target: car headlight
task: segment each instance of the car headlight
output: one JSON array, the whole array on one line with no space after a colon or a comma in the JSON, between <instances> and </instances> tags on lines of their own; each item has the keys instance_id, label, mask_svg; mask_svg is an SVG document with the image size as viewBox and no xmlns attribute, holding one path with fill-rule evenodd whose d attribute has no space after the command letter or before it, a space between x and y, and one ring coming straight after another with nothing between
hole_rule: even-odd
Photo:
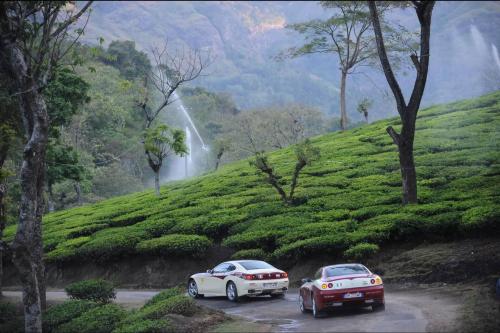
<instances>
[{"instance_id":1,"label":"car headlight","mask_svg":"<svg viewBox=\"0 0 500 333\"><path fill-rule=\"evenodd\" d=\"M380 276L376 276L370 280L370 283L373 285L382 285L383 283L383 282Z\"/></svg>"}]
</instances>

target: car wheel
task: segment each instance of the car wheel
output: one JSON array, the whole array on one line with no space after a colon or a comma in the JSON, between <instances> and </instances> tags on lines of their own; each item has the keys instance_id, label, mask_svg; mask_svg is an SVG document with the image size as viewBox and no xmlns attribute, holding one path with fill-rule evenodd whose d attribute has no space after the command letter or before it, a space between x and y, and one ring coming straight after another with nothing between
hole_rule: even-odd
<instances>
[{"instance_id":1,"label":"car wheel","mask_svg":"<svg viewBox=\"0 0 500 333\"><path fill-rule=\"evenodd\" d=\"M376 304L372 305L372 310L375 311L385 311L385 303L378 303L380 304Z\"/></svg>"},{"instance_id":2,"label":"car wheel","mask_svg":"<svg viewBox=\"0 0 500 333\"><path fill-rule=\"evenodd\" d=\"M200 294L199 295L197 285L194 279L190 279L188 283L188 294L193 298L200 298L204 296Z\"/></svg>"},{"instance_id":3,"label":"car wheel","mask_svg":"<svg viewBox=\"0 0 500 333\"><path fill-rule=\"evenodd\" d=\"M227 284L226 289L226 295L229 301L236 302L238 301L238 294L236 284L235 286L234 282L231 281Z\"/></svg>"},{"instance_id":4,"label":"car wheel","mask_svg":"<svg viewBox=\"0 0 500 333\"><path fill-rule=\"evenodd\" d=\"M322 317L321 311L318 310L317 307L314 297L312 299L312 308L313 316L314 318L318 318Z\"/></svg>"},{"instance_id":5,"label":"car wheel","mask_svg":"<svg viewBox=\"0 0 500 333\"><path fill-rule=\"evenodd\" d=\"M307 309L306 309L304 304L304 300L302 296L303 295L299 295L299 308L302 313L307 313Z\"/></svg>"}]
</instances>

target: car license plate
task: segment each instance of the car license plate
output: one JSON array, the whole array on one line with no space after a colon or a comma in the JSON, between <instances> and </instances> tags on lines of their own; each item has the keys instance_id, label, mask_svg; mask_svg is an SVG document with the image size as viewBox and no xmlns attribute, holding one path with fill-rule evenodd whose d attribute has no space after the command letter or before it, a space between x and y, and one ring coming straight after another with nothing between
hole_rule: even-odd
<instances>
[{"instance_id":1,"label":"car license plate","mask_svg":"<svg viewBox=\"0 0 500 333\"><path fill-rule=\"evenodd\" d=\"M357 293L346 293L344 296L344 298L358 298L363 297L363 294L359 292L355 292Z\"/></svg>"},{"instance_id":2,"label":"car license plate","mask_svg":"<svg viewBox=\"0 0 500 333\"><path fill-rule=\"evenodd\" d=\"M263 286L265 288L275 288L277 287L277 283L264 283Z\"/></svg>"}]
</instances>

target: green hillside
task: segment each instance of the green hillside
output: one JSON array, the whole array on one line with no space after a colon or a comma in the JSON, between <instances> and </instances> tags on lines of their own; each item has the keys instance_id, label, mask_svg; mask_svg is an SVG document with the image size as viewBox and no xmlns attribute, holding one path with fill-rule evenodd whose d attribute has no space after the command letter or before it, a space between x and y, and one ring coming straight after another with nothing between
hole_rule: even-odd
<instances>
[{"instance_id":1,"label":"green hillside","mask_svg":"<svg viewBox=\"0 0 500 333\"><path fill-rule=\"evenodd\" d=\"M448 239L472 234L500 232L500 149L500 91L476 99L432 107L420 112L415 147L420 205L404 207L400 205L400 175L396 150L385 130L388 124L398 126L399 120L393 119L381 121L345 132L338 132L314 138L312 142L321 149L322 159L304 170L297 191L301 204L285 207L274 192L245 160L231 164L216 172L186 181L172 183L162 187L162 195L159 199L150 191L115 198L91 205L54 213L44 217L44 242L48 261L83 260L101 260L137 253L168 255L203 255L205 249L219 243L243 252L235 255L265 256L271 259L295 259L315 253L342 254L351 247L347 254L354 256L359 249L371 250L377 247L363 243L376 244L382 247L388 242L398 240L422 240L444 236ZM293 147L270 153L270 159L280 174L290 176L294 164ZM6 229L6 240L11 240L15 231L15 225Z\"/></svg>"}]
</instances>

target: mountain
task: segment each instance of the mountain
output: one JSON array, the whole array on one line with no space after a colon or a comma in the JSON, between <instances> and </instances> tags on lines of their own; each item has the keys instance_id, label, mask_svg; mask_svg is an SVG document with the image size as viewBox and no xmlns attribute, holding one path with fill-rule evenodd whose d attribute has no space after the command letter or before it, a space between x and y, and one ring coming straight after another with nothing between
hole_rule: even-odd
<instances>
[{"instance_id":1,"label":"mountain","mask_svg":"<svg viewBox=\"0 0 500 333\"><path fill-rule=\"evenodd\" d=\"M338 115L338 83L340 79L335 57L329 54L315 55L279 62L273 59L278 53L292 46L300 45L302 37L285 29L286 24L317 18L326 18L330 14L315 2L296 1L272 2L209 1L193 2L184 1L154 2L95 2L86 34L86 41L92 43L102 36L108 42L117 39L134 40L141 49L148 50L153 45L168 39L172 46L186 46L211 50L216 60L209 70L210 75L192 83L216 91L223 91L232 94L241 109L294 102L318 107L328 114ZM451 101L461 98L477 96L500 88L500 61L498 57L500 20L500 4L495 2L438 2L434 11L432 29L431 65L428 86L423 103L427 105ZM355 108L360 99L368 95L375 100L373 118L377 119L396 114L392 99L383 75L379 71L367 69L363 74L353 75L348 84L348 107L352 118L360 119ZM394 12L391 19L411 28L417 28L416 16L412 10ZM412 70L408 75L400 74L406 92L412 88Z\"/></svg>"},{"instance_id":2,"label":"mountain","mask_svg":"<svg viewBox=\"0 0 500 333\"><path fill-rule=\"evenodd\" d=\"M171 183L161 188L161 198L148 191L113 198L94 204L48 214L43 219L45 253L49 262L86 261L103 261L124 256L130 259L141 254L149 256L178 256L183 258L209 256L207 250L214 244L223 245L221 253L229 256L227 249L237 250L236 257L261 257L277 261L287 259L287 266L304 257L320 253L339 257L371 253L391 242L410 239L414 241L486 234L492 236L499 233L500 196L498 191L500 154L497 145L500 139L500 91L479 98L431 107L421 112L417 124L415 155L418 179L419 205L401 206L401 179L396 149L385 131L387 125L400 126L399 119L384 120L343 132L337 132L313 138L312 143L321 150L321 158L312 165L305 168L296 191L297 203L291 206L284 205L275 191L245 160L229 164L214 172L188 180ZM292 146L269 154L269 160L280 175L289 183L295 159ZM16 224L5 228L5 241L10 242L14 236Z\"/></svg>"}]
</instances>

